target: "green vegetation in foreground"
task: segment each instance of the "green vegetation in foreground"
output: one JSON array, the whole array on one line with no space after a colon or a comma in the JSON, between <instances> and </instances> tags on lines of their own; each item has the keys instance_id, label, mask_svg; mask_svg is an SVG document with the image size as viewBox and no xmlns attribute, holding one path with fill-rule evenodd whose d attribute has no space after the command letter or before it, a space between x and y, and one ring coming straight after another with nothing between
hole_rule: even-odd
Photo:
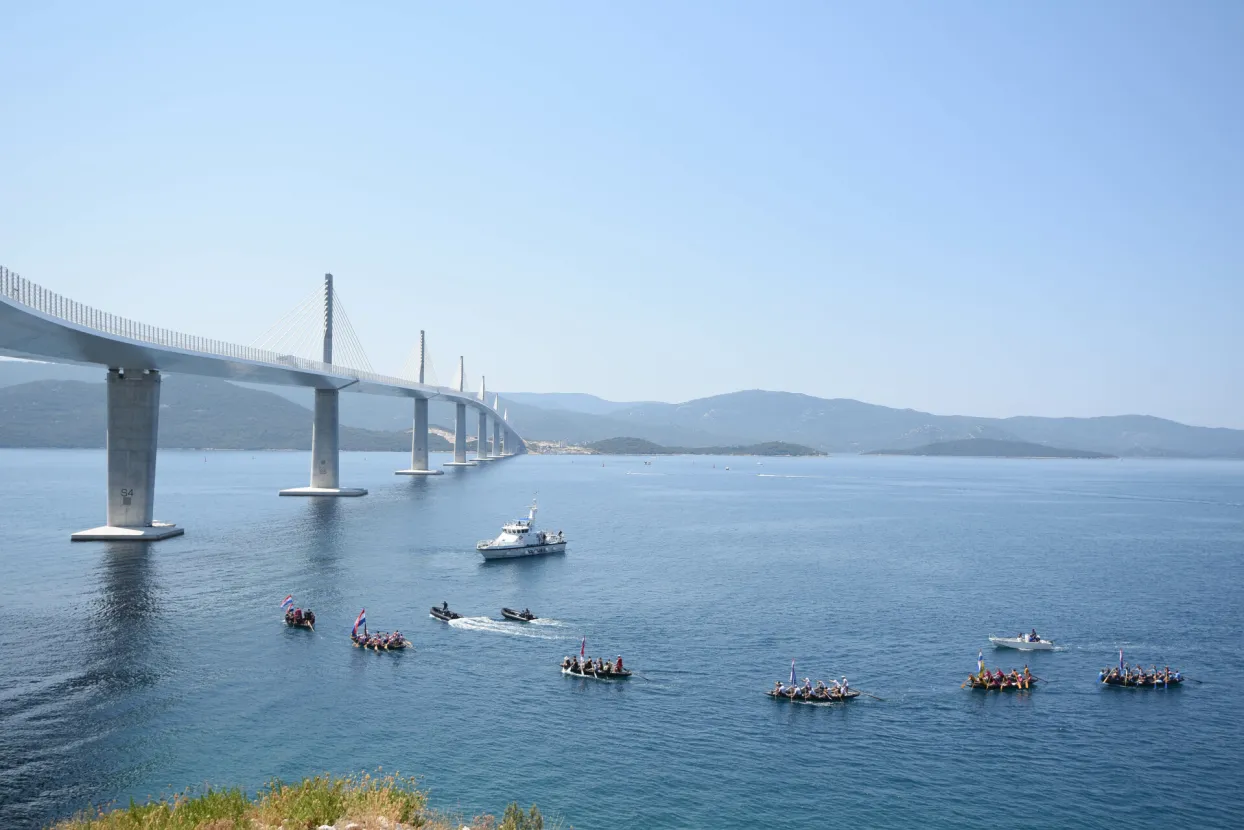
<instances>
[{"instance_id":1,"label":"green vegetation in foreground","mask_svg":"<svg viewBox=\"0 0 1244 830\"><path fill-rule=\"evenodd\" d=\"M687 448L683 447L667 447L643 439L631 437L617 437L589 443L587 448L598 454L615 455L734 455L761 456L816 456L824 454L816 450L802 445L777 441L745 446Z\"/></svg>"},{"instance_id":2,"label":"green vegetation in foreground","mask_svg":"<svg viewBox=\"0 0 1244 830\"><path fill-rule=\"evenodd\" d=\"M987 439L965 439L935 443L911 449L876 450L865 454L872 455L989 457L1102 459L1116 457L1110 455L1089 451L1051 447L1028 442Z\"/></svg>"},{"instance_id":3,"label":"green vegetation in foreground","mask_svg":"<svg viewBox=\"0 0 1244 830\"><path fill-rule=\"evenodd\" d=\"M322 775L289 785L275 780L252 798L239 789L209 790L200 795L181 794L165 799L108 810L93 809L53 825L51 830L278 830L313 830L325 825L343 827L353 822L361 830L395 830L395 825L426 830L458 830L465 825L475 830L543 830L544 820L535 805L525 812L515 804L508 805L499 823L492 815L478 816L468 821L428 810L426 793L417 788L415 778L379 774L341 777Z\"/></svg>"}]
</instances>

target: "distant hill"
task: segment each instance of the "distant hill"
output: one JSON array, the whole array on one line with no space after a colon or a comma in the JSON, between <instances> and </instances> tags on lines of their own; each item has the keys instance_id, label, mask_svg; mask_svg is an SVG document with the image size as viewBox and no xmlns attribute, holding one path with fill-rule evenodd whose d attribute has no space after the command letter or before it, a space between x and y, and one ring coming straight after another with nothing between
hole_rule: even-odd
<instances>
[{"instance_id":1,"label":"distant hill","mask_svg":"<svg viewBox=\"0 0 1244 830\"><path fill-rule=\"evenodd\" d=\"M526 438L584 443L619 435L634 436L668 446L750 445L775 440L791 442L828 452L859 453L881 448L910 449L934 443L972 438L1027 442L1120 456L1244 458L1244 430L1190 426L1159 418L1135 415L1088 418L1049 418L1025 416L1004 419L936 415L909 409L895 409L848 399L825 399L793 393L748 390L675 404L643 403L616 410L605 416L511 407L511 421Z\"/></svg>"},{"instance_id":2,"label":"distant hill","mask_svg":"<svg viewBox=\"0 0 1244 830\"><path fill-rule=\"evenodd\" d=\"M85 382L104 382L106 371L103 367L45 363L25 360L0 359L0 388L30 382L44 380L79 380Z\"/></svg>"},{"instance_id":3,"label":"distant hill","mask_svg":"<svg viewBox=\"0 0 1244 830\"><path fill-rule=\"evenodd\" d=\"M502 393L503 399L509 403L518 403L525 406L537 407L542 409L561 410L592 415L608 415L640 404L609 401L590 394L576 393Z\"/></svg>"},{"instance_id":4,"label":"distant hill","mask_svg":"<svg viewBox=\"0 0 1244 830\"><path fill-rule=\"evenodd\" d=\"M777 440L834 453L861 453L881 448L901 450L964 439L1015 441L1129 457L1244 458L1244 430L1190 426L1151 416L1133 415L1086 418L1051 418L1024 416L1003 419L931 414L910 409L895 409L848 399L826 399L794 393L748 390L675 404L614 402L579 394L501 393L513 427L528 439L584 445L618 436L631 436L665 447L699 448L755 445ZM341 397L341 424L368 432L403 433L411 428L411 401L345 392ZM0 361L0 392L15 384L38 380L85 380L102 391L102 368ZM231 385L295 403L304 413L313 405L310 389ZM431 402L430 422L452 429L453 408L444 401Z\"/></svg>"},{"instance_id":5,"label":"distant hill","mask_svg":"<svg viewBox=\"0 0 1244 830\"><path fill-rule=\"evenodd\" d=\"M679 454L712 455L785 456L810 456L823 454L813 449L799 445L780 442L770 442L748 446L714 447L667 447L642 439L630 437L618 437L590 443L587 448L597 453L611 455L672 455Z\"/></svg>"},{"instance_id":6,"label":"distant hill","mask_svg":"<svg viewBox=\"0 0 1244 830\"><path fill-rule=\"evenodd\" d=\"M1117 457L1105 454L1080 450L1064 449L1029 442L988 439L962 439L935 443L905 450L875 450L864 454L869 455L943 456L973 457L1099 459Z\"/></svg>"},{"instance_id":7,"label":"distant hill","mask_svg":"<svg viewBox=\"0 0 1244 830\"><path fill-rule=\"evenodd\" d=\"M162 380L159 446L170 448L200 448L252 450L275 449L305 450L310 448L312 411L277 395L209 378L167 375ZM76 381L44 380L0 388L0 447L103 448L106 432L105 384ZM339 435L343 450L410 451L410 432L384 432L343 426ZM430 434L429 445L432 451L446 451L451 447L443 438Z\"/></svg>"}]
</instances>

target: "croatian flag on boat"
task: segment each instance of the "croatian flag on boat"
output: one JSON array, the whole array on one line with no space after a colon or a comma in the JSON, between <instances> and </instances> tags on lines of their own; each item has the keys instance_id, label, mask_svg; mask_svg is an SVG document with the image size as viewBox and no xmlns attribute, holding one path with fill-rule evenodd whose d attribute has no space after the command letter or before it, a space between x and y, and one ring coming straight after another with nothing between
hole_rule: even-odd
<instances>
[{"instance_id":1,"label":"croatian flag on boat","mask_svg":"<svg viewBox=\"0 0 1244 830\"><path fill-rule=\"evenodd\" d=\"M584 635L581 644L581 657L585 657L585 649L586 639Z\"/></svg>"},{"instance_id":2,"label":"croatian flag on boat","mask_svg":"<svg viewBox=\"0 0 1244 830\"><path fill-rule=\"evenodd\" d=\"M1119 649L1119 659L1118 668L1120 673L1123 673L1124 666L1123 649Z\"/></svg>"},{"instance_id":3,"label":"croatian flag on boat","mask_svg":"<svg viewBox=\"0 0 1244 830\"><path fill-rule=\"evenodd\" d=\"M792 660L790 675L789 685L794 686L797 684L796 678L795 665L795 660Z\"/></svg>"},{"instance_id":4,"label":"croatian flag on boat","mask_svg":"<svg viewBox=\"0 0 1244 830\"><path fill-rule=\"evenodd\" d=\"M983 672L984 670L983 650L978 650L978 672Z\"/></svg>"},{"instance_id":5,"label":"croatian flag on boat","mask_svg":"<svg viewBox=\"0 0 1244 830\"><path fill-rule=\"evenodd\" d=\"M281 608L288 610L294 603L292 595L287 595L281 603Z\"/></svg>"},{"instance_id":6,"label":"croatian flag on boat","mask_svg":"<svg viewBox=\"0 0 1244 830\"><path fill-rule=\"evenodd\" d=\"M365 610L366 609L362 609L356 620L353 630L356 633L360 625L364 625L366 621Z\"/></svg>"}]
</instances>

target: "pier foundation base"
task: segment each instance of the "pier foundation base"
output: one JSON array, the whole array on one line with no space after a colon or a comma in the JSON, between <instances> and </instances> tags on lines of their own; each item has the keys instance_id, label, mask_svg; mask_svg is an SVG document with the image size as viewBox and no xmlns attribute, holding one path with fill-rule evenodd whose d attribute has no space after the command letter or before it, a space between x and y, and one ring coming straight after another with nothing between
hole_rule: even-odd
<instances>
[{"instance_id":1,"label":"pier foundation base","mask_svg":"<svg viewBox=\"0 0 1244 830\"><path fill-rule=\"evenodd\" d=\"M106 444L107 464L107 498L106 525L71 534L72 541L152 541L184 534L184 529L172 524L153 521L161 375L154 370L109 369L106 380L107 432Z\"/></svg>"}]
</instances>

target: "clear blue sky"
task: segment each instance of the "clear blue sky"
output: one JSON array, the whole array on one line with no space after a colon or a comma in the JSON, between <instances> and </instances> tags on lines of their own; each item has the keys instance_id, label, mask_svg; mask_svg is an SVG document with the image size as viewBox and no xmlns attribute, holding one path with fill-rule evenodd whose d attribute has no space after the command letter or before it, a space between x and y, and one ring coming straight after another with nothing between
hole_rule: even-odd
<instances>
[{"instance_id":1,"label":"clear blue sky","mask_svg":"<svg viewBox=\"0 0 1244 830\"><path fill-rule=\"evenodd\" d=\"M376 369L396 372L424 327L442 380L458 353L496 389L589 392L613 399L681 400L746 388L779 389L950 413L1076 415L1146 412L1199 424L1244 427L1244 4L1239 2L945 2L314 3L6 3L0 13L0 262L55 291L149 322L248 344L331 272Z\"/></svg>"}]
</instances>

